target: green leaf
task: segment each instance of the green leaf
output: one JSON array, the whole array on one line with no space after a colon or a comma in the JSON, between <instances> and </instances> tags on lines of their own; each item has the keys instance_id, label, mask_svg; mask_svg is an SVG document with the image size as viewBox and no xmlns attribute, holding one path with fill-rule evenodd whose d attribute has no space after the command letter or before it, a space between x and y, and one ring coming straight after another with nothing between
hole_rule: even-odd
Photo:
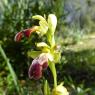
<instances>
[{"instance_id":1,"label":"green leaf","mask_svg":"<svg viewBox=\"0 0 95 95\"><path fill-rule=\"evenodd\" d=\"M30 50L32 51L28 51L28 53L27 53L29 57L33 58L33 59L37 57L37 56L43 52L39 51L34 51Z\"/></svg>"},{"instance_id":2,"label":"green leaf","mask_svg":"<svg viewBox=\"0 0 95 95\"><path fill-rule=\"evenodd\" d=\"M50 95L50 88L48 83L47 80L46 80L44 84L44 95Z\"/></svg>"}]
</instances>

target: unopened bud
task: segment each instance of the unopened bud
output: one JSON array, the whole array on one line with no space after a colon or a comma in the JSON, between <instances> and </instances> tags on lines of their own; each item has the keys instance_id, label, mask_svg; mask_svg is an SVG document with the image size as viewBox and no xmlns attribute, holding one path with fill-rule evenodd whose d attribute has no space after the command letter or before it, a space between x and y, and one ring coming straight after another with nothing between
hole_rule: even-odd
<instances>
[{"instance_id":1,"label":"unopened bud","mask_svg":"<svg viewBox=\"0 0 95 95\"><path fill-rule=\"evenodd\" d=\"M57 87L53 89L52 94L53 95L69 95L69 93L65 87L61 85L63 85L63 83L61 83L61 84L57 86Z\"/></svg>"}]
</instances>

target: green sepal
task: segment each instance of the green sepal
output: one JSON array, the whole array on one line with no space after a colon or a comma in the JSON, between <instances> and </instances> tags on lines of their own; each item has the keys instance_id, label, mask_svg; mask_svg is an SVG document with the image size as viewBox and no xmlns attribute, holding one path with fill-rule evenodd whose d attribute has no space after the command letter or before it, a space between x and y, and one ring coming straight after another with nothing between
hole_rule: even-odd
<instances>
[{"instance_id":1,"label":"green sepal","mask_svg":"<svg viewBox=\"0 0 95 95\"><path fill-rule=\"evenodd\" d=\"M55 15L54 14L50 14L48 17L48 29L49 27L47 34L47 39L51 47L54 47L55 45L54 33L56 28L57 23L57 19Z\"/></svg>"},{"instance_id":2,"label":"green sepal","mask_svg":"<svg viewBox=\"0 0 95 95\"><path fill-rule=\"evenodd\" d=\"M42 36L47 33L48 29L48 26L45 21L39 21L39 26L40 24L39 29L39 31L41 35Z\"/></svg>"},{"instance_id":3,"label":"green sepal","mask_svg":"<svg viewBox=\"0 0 95 95\"><path fill-rule=\"evenodd\" d=\"M27 54L28 56L34 59L35 58L41 54L43 52L39 51L31 51L33 50L27 52Z\"/></svg>"},{"instance_id":4,"label":"green sepal","mask_svg":"<svg viewBox=\"0 0 95 95\"><path fill-rule=\"evenodd\" d=\"M43 47L50 48L45 42L39 42L41 43L36 43L36 46L39 48Z\"/></svg>"},{"instance_id":5,"label":"green sepal","mask_svg":"<svg viewBox=\"0 0 95 95\"><path fill-rule=\"evenodd\" d=\"M31 17L34 19L36 19L41 21L45 21L46 22L45 18L40 15L36 15Z\"/></svg>"},{"instance_id":6,"label":"green sepal","mask_svg":"<svg viewBox=\"0 0 95 95\"><path fill-rule=\"evenodd\" d=\"M48 24L44 17L43 17L39 15L36 15L31 18L35 19L40 20L39 22L39 26L37 27L39 27L37 31L36 32L41 36L42 36L47 33L48 29Z\"/></svg>"},{"instance_id":7,"label":"green sepal","mask_svg":"<svg viewBox=\"0 0 95 95\"><path fill-rule=\"evenodd\" d=\"M48 19L48 23L49 29L51 34L53 35L55 31L57 23L57 19L55 15L53 14L49 14Z\"/></svg>"},{"instance_id":8,"label":"green sepal","mask_svg":"<svg viewBox=\"0 0 95 95\"><path fill-rule=\"evenodd\" d=\"M44 42L39 42L41 43L36 43L37 48L39 48L42 52L46 53L50 52L50 47Z\"/></svg>"}]
</instances>

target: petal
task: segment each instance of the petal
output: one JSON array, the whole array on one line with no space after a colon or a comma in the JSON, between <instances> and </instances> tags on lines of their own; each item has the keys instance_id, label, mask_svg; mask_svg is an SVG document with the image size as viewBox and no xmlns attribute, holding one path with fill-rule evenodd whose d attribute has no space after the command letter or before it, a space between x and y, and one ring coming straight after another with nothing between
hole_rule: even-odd
<instances>
[{"instance_id":1,"label":"petal","mask_svg":"<svg viewBox=\"0 0 95 95\"><path fill-rule=\"evenodd\" d=\"M21 41L22 35L23 37L23 32L18 32L15 36L14 40L17 42Z\"/></svg>"},{"instance_id":2,"label":"petal","mask_svg":"<svg viewBox=\"0 0 95 95\"><path fill-rule=\"evenodd\" d=\"M43 17L39 15L36 15L31 18L39 20L39 27L37 33L41 36L45 35L47 33L48 29L48 24L44 17Z\"/></svg>"},{"instance_id":3,"label":"petal","mask_svg":"<svg viewBox=\"0 0 95 95\"><path fill-rule=\"evenodd\" d=\"M42 66L43 70L47 69L48 65L47 61L46 63L45 61L44 64Z\"/></svg>"},{"instance_id":4,"label":"petal","mask_svg":"<svg viewBox=\"0 0 95 95\"><path fill-rule=\"evenodd\" d=\"M42 76L42 70L46 69L48 66L48 58L46 53L41 53L43 54L39 54L41 55L37 57L33 60L31 65L30 66L28 73L30 79L32 79L32 78L36 80L41 78Z\"/></svg>"},{"instance_id":5,"label":"petal","mask_svg":"<svg viewBox=\"0 0 95 95\"><path fill-rule=\"evenodd\" d=\"M31 17L34 19L38 19L36 20L44 21L46 25L47 23L45 19L45 18L40 15L36 15Z\"/></svg>"},{"instance_id":6,"label":"petal","mask_svg":"<svg viewBox=\"0 0 95 95\"><path fill-rule=\"evenodd\" d=\"M32 61L32 65L31 63L28 74L30 79L32 79L32 78L36 80L40 79L42 76L42 66L39 64L38 63L36 60L37 63L33 63ZM35 62L35 59L34 60Z\"/></svg>"},{"instance_id":7,"label":"petal","mask_svg":"<svg viewBox=\"0 0 95 95\"><path fill-rule=\"evenodd\" d=\"M24 34L26 37L30 37L31 31L31 29L25 29L24 31L23 29Z\"/></svg>"}]
</instances>

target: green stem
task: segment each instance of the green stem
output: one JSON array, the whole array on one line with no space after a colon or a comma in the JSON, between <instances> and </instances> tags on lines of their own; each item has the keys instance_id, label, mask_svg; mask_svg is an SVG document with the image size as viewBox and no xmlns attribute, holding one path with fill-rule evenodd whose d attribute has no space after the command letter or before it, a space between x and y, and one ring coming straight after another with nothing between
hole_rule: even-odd
<instances>
[{"instance_id":1,"label":"green stem","mask_svg":"<svg viewBox=\"0 0 95 95\"><path fill-rule=\"evenodd\" d=\"M51 71L53 75L54 81L54 87L58 86L57 85L57 75L56 71L55 64L50 62L49 66Z\"/></svg>"},{"instance_id":2,"label":"green stem","mask_svg":"<svg viewBox=\"0 0 95 95\"><path fill-rule=\"evenodd\" d=\"M0 44L0 52L5 61L6 62L10 72L13 79L13 81L18 93L20 94L20 88L18 84L16 75L9 61L9 60L6 55L2 47L1 46Z\"/></svg>"}]
</instances>

